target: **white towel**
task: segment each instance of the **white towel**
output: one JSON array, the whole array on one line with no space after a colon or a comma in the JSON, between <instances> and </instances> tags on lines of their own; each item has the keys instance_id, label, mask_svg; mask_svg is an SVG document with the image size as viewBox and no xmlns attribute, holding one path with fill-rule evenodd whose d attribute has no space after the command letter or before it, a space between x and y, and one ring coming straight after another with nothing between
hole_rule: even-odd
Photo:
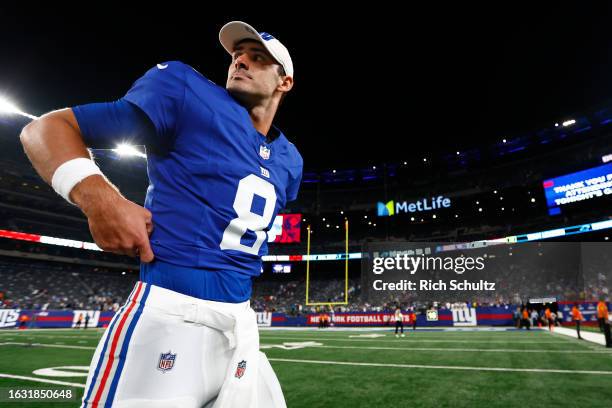
<instances>
[{"instance_id":1,"label":"white towel","mask_svg":"<svg viewBox=\"0 0 612 408\"><path fill-rule=\"evenodd\" d=\"M259 363L259 336L255 312L250 307L238 312L221 311L209 305L201 304L189 304L185 308L184 320L205 325L220 331L228 338L230 349L234 349L220 392L212 408L258 408L257 396Z\"/></svg>"}]
</instances>

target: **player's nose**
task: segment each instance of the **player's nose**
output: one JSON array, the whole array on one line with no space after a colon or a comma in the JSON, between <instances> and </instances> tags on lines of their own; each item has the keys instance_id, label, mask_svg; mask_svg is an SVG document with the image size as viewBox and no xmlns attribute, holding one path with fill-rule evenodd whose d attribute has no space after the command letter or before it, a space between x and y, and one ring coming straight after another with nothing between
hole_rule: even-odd
<instances>
[{"instance_id":1,"label":"player's nose","mask_svg":"<svg viewBox=\"0 0 612 408\"><path fill-rule=\"evenodd\" d=\"M248 71L249 67L249 63L248 56L245 54L241 54L243 55L238 56L235 61L234 63L235 67L235 70L243 69Z\"/></svg>"}]
</instances>

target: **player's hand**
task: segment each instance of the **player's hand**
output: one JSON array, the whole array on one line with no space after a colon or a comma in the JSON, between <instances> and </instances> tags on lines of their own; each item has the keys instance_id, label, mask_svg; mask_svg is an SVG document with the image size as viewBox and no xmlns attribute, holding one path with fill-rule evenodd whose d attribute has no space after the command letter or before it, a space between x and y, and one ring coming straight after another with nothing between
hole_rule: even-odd
<instances>
[{"instance_id":1,"label":"player's hand","mask_svg":"<svg viewBox=\"0 0 612 408\"><path fill-rule=\"evenodd\" d=\"M155 258L150 245L149 237L153 230L152 215L150 211L126 199L104 179L98 176L93 176L84 180L75 187L71 193L71 198L83 211L87 217L91 234L98 246L105 251L131 256L139 256L142 262L151 262Z\"/></svg>"}]
</instances>

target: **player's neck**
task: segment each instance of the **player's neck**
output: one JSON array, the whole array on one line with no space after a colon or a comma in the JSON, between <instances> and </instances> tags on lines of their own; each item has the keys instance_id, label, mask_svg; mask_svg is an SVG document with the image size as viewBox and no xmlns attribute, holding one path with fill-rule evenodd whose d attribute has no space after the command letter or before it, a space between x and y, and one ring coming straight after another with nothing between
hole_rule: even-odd
<instances>
[{"instance_id":1,"label":"player's neck","mask_svg":"<svg viewBox=\"0 0 612 408\"><path fill-rule=\"evenodd\" d=\"M259 105L249 109L249 115L252 121L253 125L257 131L268 138L268 134L272 125L273 120L275 115L276 109L269 106L263 106Z\"/></svg>"}]
</instances>

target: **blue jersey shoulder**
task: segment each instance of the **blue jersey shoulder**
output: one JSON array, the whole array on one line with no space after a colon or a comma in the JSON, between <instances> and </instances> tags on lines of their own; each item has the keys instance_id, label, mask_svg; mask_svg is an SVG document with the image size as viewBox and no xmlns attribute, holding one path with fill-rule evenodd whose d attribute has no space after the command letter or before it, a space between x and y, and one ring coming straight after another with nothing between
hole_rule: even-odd
<instances>
[{"instance_id":1,"label":"blue jersey shoulder","mask_svg":"<svg viewBox=\"0 0 612 408\"><path fill-rule=\"evenodd\" d=\"M158 64L149 70L139 79L133 85L126 95L124 99L140 108L150 119L159 135L172 134L181 112L185 93L185 79L188 66L177 61L171 61Z\"/></svg>"}]
</instances>

